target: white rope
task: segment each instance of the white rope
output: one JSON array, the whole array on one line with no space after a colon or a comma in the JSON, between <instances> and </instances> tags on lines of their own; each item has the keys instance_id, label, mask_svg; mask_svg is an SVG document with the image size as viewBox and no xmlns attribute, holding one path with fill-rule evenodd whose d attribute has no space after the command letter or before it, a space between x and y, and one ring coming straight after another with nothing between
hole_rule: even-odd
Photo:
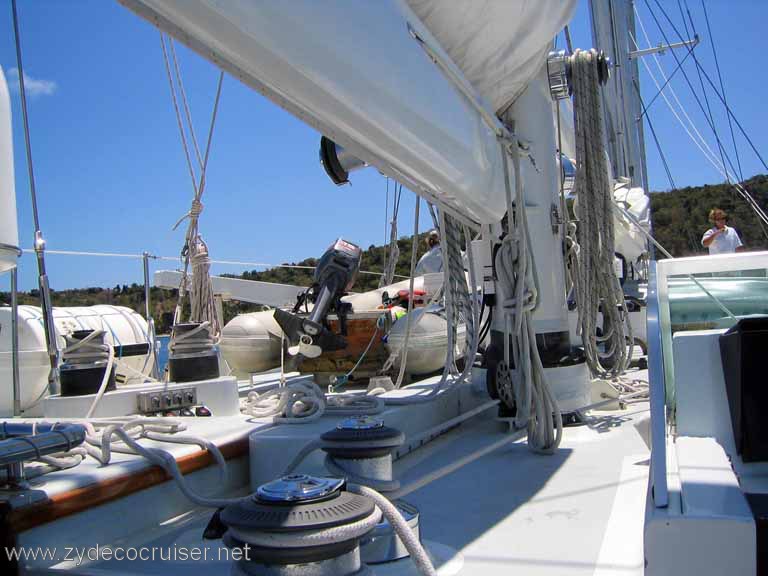
<instances>
[{"instance_id":1,"label":"white rope","mask_svg":"<svg viewBox=\"0 0 768 576\"><path fill-rule=\"evenodd\" d=\"M170 49L173 59L176 78L190 133L200 170L200 179L198 183L190 156L182 119L178 104L169 62L164 35L161 32L161 45L175 113L182 143L191 178L194 192L190 210L175 223L174 230L187 218L188 222L184 246L181 252L183 263L182 277L178 289L178 300L174 315L174 324L181 322L183 303L187 288L189 265L199 247L198 243L204 244L198 235L198 221L203 209L201 199L205 189L207 168L213 133L215 125L223 80L223 71L219 75L204 157L201 157L177 58L172 40L170 40ZM216 316L215 305L212 299L212 290L205 290L205 278L200 279L196 285L193 277L192 297L198 300L198 311L209 306L213 311L210 318L214 329L214 336L218 336L220 323ZM203 304L204 300L199 294L195 295L195 289L202 289L205 297L209 295L212 302ZM209 266L206 246L204 262L206 274ZM209 277L206 284L210 284Z\"/></svg>"},{"instance_id":2,"label":"white rope","mask_svg":"<svg viewBox=\"0 0 768 576\"><path fill-rule=\"evenodd\" d=\"M82 364L91 364L106 361L105 371L97 393L94 399L85 415L86 418L90 418L102 399L110 380L115 359L113 346L105 343L104 338L106 332L102 330L93 330L90 334L79 340L68 335L64 335L66 346L62 352L62 356L65 363Z\"/></svg>"},{"instance_id":3,"label":"white rope","mask_svg":"<svg viewBox=\"0 0 768 576\"><path fill-rule=\"evenodd\" d=\"M465 229L465 238L470 268L470 283L472 287L472 298L467 287L459 243L458 223L441 209L440 216L440 229L443 233L443 249L441 253L443 260L443 288L442 292L445 296L445 302L447 325L447 342L446 361L440 381L427 393L413 396L385 399L386 405L406 405L433 401L437 396L464 382L470 375L479 344L479 332L475 329L479 324L479 306L474 295L476 283L473 257L469 243L470 238L469 231ZM455 343L459 324L463 319L466 326L465 341L465 365L461 374L455 375ZM410 327L411 331L424 316L423 312ZM434 295L428 306L432 304L438 296L439 292ZM406 324L406 335L410 326ZM407 345L404 341L403 348Z\"/></svg>"},{"instance_id":4,"label":"white rope","mask_svg":"<svg viewBox=\"0 0 768 576\"><path fill-rule=\"evenodd\" d=\"M191 248L192 280L190 288L190 319L195 322L209 322L211 337L216 341L221 333L221 319L219 319L209 272L210 268L208 248L202 237L198 235L193 243Z\"/></svg>"},{"instance_id":5,"label":"white rope","mask_svg":"<svg viewBox=\"0 0 768 576\"><path fill-rule=\"evenodd\" d=\"M295 382L261 393L253 391L249 393L242 410L246 414L255 418L272 418L273 423L302 424L317 420L325 414L341 416L346 415L372 415L381 413L384 409L384 401L376 396L359 394L324 394L318 386L311 382Z\"/></svg>"},{"instance_id":6,"label":"white rope","mask_svg":"<svg viewBox=\"0 0 768 576\"><path fill-rule=\"evenodd\" d=\"M406 548L410 557L422 576L437 576L437 572L433 565L429 556L414 533L409 526L398 509L388 499L371 488L353 484L349 484L346 490L372 499L387 519Z\"/></svg>"},{"instance_id":7,"label":"white rope","mask_svg":"<svg viewBox=\"0 0 768 576\"><path fill-rule=\"evenodd\" d=\"M92 416L101 401L107 388L111 375L114 362L114 350L112 346L108 346L108 360L105 369L104 375L98 391L85 416L87 418L93 417Z\"/></svg>"},{"instance_id":8,"label":"white rope","mask_svg":"<svg viewBox=\"0 0 768 576\"><path fill-rule=\"evenodd\" d=\"M614 223L612 189L603 142L603 125L597 65L597 52L577 50L571 58L577 170L574 191L577 199L574 206L579 226L569 223L568 253L569 269L579 312L579 326L588 365L594 374L613 376L623 373L631 360L632 332L623 292L614 269ZM603 336L596 337L597 317L602 310ZM608 358L613 363L607 367L602 363ZM599 348L600 343L605 347L603 352Z\"/></svg>"},{"instance_id":9,"label":"white rope","mask_svg":"<svg viewBox=\"0 0 768 576\"><path fill-rule=\"evenodd\" d=\"M80 421L75 421L86 428L86 435L84 444L69 451L47 456L39 459L46 466L30 469L31 477L76 466L82 462L87 456L91 456L104 466L111 462L113 453L138 455L163 468L177 483L184 494L196 504L209 507L223 507L238 500L232 499L211 499L196 494L189 487L177 464L173 454L158 448L141 446L138 441L143 438L157 442L196 445L210 453L220 471L219 486L225 486L228 481L227 465L223 455L216 445L202 437L177 435L186 428L185 424L168 418L130 418L110 418Z\"/></svg>"},{"instance_id":10,"label":"white rope","mask_svg":"<svg viewBox=\"0 0 768 576\"><path fill-rule=\"evenodd\" d=\"M414 289L417 248L418 242L418 230L420 206L420 197L416 195L414 223L414 230L412 240L412 247L409 286L409 295L406 318L406 325L403 346L399 349L400 363L398 376L394 384L394 389L400 389L404 378L408 349L408 345L411 332L412 316L414 302L415 298Z\"/></svg>"},{"instance_id":11,"label":"white rope","mask_svg":"<svg viewBox=\"0 0 768 576\"><path fill-rule=\"evenodd\" d=\"M512 390L500 387L499 394L508 401L512 396L517 406L516 427L528 426L528 446L537 453L550 454L556 450L562 438L562 417L556 401L550 391L537 346L532 314L538 302L538 293L528 230L524 188L521 175L519 142L514 138L503 154L508 222L508 231L497 253L496 264L505 297L500 303L505 321L504 361L507 367L511 367L510 346L516 367L512 373ZM508 152L512 154L515 182L516 202L512 202L512 189L509 177Z\"/></svg>"},{"instance_id":12,"label":"white rope","mask_svg":"<svg viewBox=\"0 0 768 576\"><path fill-rule=\"evenodd\" d=\"M396 267L399 259L400 252L398 244L398 232L397 227L399 208L399 201L402 190L402 186L400 186L400 192L398 192L396 183L394 192L393 215L390 224L389 241L385 258L385 263L384 270L379 282L379 288L392 284L394 280ZM387 191L388 193L389 178L387 178Z\"/></svg>"}]
</instances>

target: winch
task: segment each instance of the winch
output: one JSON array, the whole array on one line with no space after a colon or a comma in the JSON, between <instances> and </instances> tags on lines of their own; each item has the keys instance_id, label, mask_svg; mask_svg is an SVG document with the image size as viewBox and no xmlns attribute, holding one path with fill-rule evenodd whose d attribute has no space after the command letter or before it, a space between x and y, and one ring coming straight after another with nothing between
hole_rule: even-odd
<instances>
[{"instance_id":1,"label":"winch","mask_svg":"<svg viewBox=\"0 0 768 576\"><path fill-rule=\"evenodd\" d=\"M232 575L307 576L361 576L370 572L361 561L359 542L361 538L375 528L382 515L371 499L345 490L345 480L296 474L289 475L260 486L253 496L228 506L221 513L221 521L228 528L222 539L229 548L239 550L240 560L233 566Z\"/></svg>"},{"instance_id":2,"label":"winch","mask_svg":"<svg viewBox=\"0 0 768 576\"><path fill-rule=\"evenodd\" d=\"M190 322L175 324L172 329L172 335L169 346L170 352L168 362L169 378L170 382L188 382L218 378L220 374L219 368L218 349L214 342L207 323Z\"/></svg>"},{"instance_id":3,"label":"winch","mask_svg":"<svg viewBox=\"0 0 768 576\"><path fill-rule=\"evenodd\" d=\"M105 332L101 330L76 330L70 335L65 335L66 346L62 352L63 362L59 369L62 396L79 396L97 393L105 377L109 378L105 390L115 390L115 367L109 363L110 354L109 347L105 342ZM105 373L109 367L110 373L107 377Z\"/></svg>"},{"instance_id":4,"label":"winch","mask_svg":"<svg viewBox=\"0 0 768 576\"><path fill-rule=\"evenodd\" d=\"M393 478L393 454L403 443L405 439L403 432L385 425L382 419L369 416L354 416L341 421L336 428L321 435L322 450L326 452L325 466L333 474L343 476L352 482L366 486L385 493L398 489L401 483ZM383 517L374 530L364 537L361 543L362 559L369 564L390 562L409 556L405 546L387 519ZM419 512L416 507L403 501L396 500L392 502L403 517L416 538L420 540L419 523Z\"/></svg>"},{"instance_id":5,"label":"winch","mask_svg":"<svg viewBox=\"0 0 768 576\"><path fill-rule=\"evenodd\" d=\"M405 441L404 434L397 429L385 426L383 420L368 416L354 416L341 421L335 428L321 435L322 450L326 452L326 468L333 473L347 478L352 482L368 486L383 492L395 490L399 487L399 481L393 480L392 465L392 454Z\"/></svg>"}]
</instances>

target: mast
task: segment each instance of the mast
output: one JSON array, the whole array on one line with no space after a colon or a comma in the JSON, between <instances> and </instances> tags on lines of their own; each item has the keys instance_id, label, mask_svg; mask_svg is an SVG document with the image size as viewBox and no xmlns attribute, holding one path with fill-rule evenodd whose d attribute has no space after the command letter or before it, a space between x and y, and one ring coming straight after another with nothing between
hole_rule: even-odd
<instances>
[{"instance_id":1,"label":"mast","mask_svg":"<svg viewBox=\"0 0 768 576\"><path fill-rule=\"evenodd\" d=\"M615 179L624 177L629 179L632 187L640 186L648 193L648 184L639 82L639 72L636 58L632 58L631 52L634 48L632 41L635 36L634 0L589 0L594 47L605 53L611 60L611 78L602 91L603 108L606 118L605 126L607 147L612 170L611 176Z\"/></svg>"}]
</instances>

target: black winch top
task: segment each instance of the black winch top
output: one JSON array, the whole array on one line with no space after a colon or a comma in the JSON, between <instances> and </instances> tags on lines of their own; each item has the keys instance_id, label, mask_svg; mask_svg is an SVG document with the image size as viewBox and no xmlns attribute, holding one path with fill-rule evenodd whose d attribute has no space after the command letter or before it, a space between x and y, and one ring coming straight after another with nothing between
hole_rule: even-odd
<instances>
[{"instance_id":1,"label":"black winch top","mask_svg":"<svg viewBox=\"0 0 768 576\"><path fill-rule=\"evenodd\" d=\"M348 524L365 518L374 512L374 504L372 500L343 490L344 480L318 477L300 474L283 477L260 487L254 496L226 507L221 514L221 520L226 526L246 530L259 530L279 532L287 532L326 528Z\"/></svg>"},{"instance_id":2,"label":"black winch top","mask_svg":"<svg viewBox=\"0 0 768 576\"><path fill-rule=\"evenodd\" d=\"M405 437L401 431L384 425L383 420L367 416L355 416L344 420L334 429L322 434L321 439L325 444L322 448L326 453L338 458L371 458L385 456L404 443Z\"/></svg>"}]
</instances>

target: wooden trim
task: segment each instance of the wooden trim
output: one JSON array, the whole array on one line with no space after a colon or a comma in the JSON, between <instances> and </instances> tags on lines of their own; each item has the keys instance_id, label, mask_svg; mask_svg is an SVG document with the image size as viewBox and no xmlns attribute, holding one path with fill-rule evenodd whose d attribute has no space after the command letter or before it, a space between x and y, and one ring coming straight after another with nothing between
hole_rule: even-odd
<instances>
[{"instance_id":1,"label":"wooden trim","mask_svg":"<svg viewBox=\"0 0 768 576\"><path fill-rule=\"evenodd\" d=\"M171 478L164 470L157 466L152 466L135 473L112 478L90 485L77 488L62 494L58 494L45 501L9 511L5 519L6 527L16 534L121 498L148 488L167 482ZM182 457L176 460L183 475L206 468L215 462L209 452L202 450ZM235 459L247 454L249 449L248 436L224 444L219 447L225 459Z\"/></svg>"}]
</instances>

